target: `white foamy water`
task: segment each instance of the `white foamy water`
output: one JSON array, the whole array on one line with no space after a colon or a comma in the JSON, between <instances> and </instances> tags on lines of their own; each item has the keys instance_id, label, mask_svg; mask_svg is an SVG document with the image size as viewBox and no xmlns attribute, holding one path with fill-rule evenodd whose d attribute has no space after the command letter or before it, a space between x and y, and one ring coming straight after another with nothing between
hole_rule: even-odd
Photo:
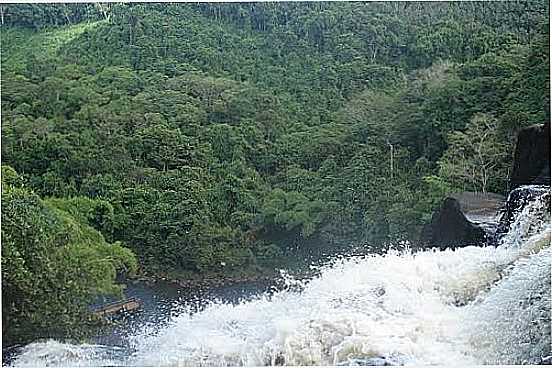
<instances>
[{"instance_id":1,"label":"white foamy water","mask_svg":"<svg viewBox=\"0 0 552 368\"><path fill-rule=\"evenodd\" d=\"M105 365L171 366L306 365L366 364L448 365L453 364L513 364L534 363L550 353L550 218L546 202L537 199L518 214L512 228L499 247L467 247L454 250L430 250L414 253L408 250L390 251L386 254L335 260L333 264L322 267L320 276L303 285L298 281L296 291L283 291L236 305L214 303L196 314L183 313L173 318L171 324L154 335L145 332L131 337L133 353L124 355L107 347L64 344L52 341L28 345L15 361L13 366L98 366Z\"/></svg>"}]
</instances>

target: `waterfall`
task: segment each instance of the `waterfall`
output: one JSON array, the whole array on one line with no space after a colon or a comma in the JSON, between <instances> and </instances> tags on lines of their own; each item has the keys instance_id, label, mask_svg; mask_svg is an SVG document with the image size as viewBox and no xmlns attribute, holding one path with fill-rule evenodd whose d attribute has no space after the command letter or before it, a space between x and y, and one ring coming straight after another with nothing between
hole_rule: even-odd
<instances>
[{"instance_id":1,"label":"waterfall","mask_svg":"<svg viewBox=\"0 0 552 368\"><path fill-rule=\"evenodd\" d=\"M162 329L146 328L130 337L131 350L123 350L107 346L70 344L49 340L27 345L12 363L14 367L38 366L192 366L291 365L365 365L536 364L551 351L550 305L550 191L545 189L514 214L497 246L475 247L440 250L435 249L413 252L407 248L389 250L386 254L339 258L321 267L319 276L305 283L285 275L290 288L233 305L215 301L201 311L193 313L185 307Z\"/></svg>"}]
</instances>

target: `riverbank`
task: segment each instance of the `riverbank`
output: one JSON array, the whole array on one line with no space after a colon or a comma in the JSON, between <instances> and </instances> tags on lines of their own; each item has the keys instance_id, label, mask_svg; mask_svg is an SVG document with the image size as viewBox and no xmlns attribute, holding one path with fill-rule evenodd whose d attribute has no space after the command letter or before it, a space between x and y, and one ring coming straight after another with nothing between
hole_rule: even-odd
<instances>
[{"instance_id":1,"label":"riverbank","mask_svg":"<svg viewBox=\"0 0 552 368\"><path fill-rule=\"evenodd\" d=\"M207 288L227 286L240 283L249 282L266 282L271 281L279 276L279 272L275 269L270 270L231 272L230 273L212 272L199 274L187 272L169 271L148 271L144 269L140 269L138 273L134 276L130 277L125 281L132 283L145 283L151 285L161 282L168 283L181 288Z\"/></svg>"},{"instance_id":2,"label":"riverbank","mask_svg":"<svg viewBox=\"0 0 552 368\"><path fill-rule=\"evenodd\" d=\"M141 282L152 285L159 282L168 283L181 288L207 288L220 287L249 282L274 282L280 279L282 270L300 279L312 277L317 273L315 266L324 264L338 256L348 256L363 255L369 253L383 253L386 247L374 247L360 244L345 246L337 246L327 243L322 243L317 247L310 244L299 248L281 257L275 265L269 268L255 267L237 270L225 270L221 264L221 270L213 271L205 271L201 273L173 270L160 270L143 265L140 266L135 276L130 277L122 282L136 283Z\"/></svg>"}]
</instances>

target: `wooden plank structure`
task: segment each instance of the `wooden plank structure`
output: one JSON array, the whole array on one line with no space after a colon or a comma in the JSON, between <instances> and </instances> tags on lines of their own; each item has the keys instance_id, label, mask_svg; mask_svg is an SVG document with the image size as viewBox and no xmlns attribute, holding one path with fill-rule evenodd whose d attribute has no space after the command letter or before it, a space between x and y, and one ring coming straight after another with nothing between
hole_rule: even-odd
<instances>
[{"instance_id":1,"label":"wooden plank structure","mask_svg":"<svg viewBox=\"0 0 552 368\"><path fill-rule=\"evenodd\" d=\"M137 298L134 297L114 302L104 305L97 309L93 312L95 315L104 317L112 315L123 312L134 311L140 308L142 304L141 300Z\"/></svg>"}]
</instances>

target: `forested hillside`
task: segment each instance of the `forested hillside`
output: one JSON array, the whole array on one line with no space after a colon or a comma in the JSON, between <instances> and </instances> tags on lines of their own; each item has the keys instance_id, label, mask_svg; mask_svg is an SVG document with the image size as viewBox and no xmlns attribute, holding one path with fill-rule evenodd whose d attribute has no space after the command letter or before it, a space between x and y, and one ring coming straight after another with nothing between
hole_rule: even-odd
<instances>
[{"instance_id":1,"label":"forested hillside","mask_svg":"<svg viewBox=\"0 0 552 368\"><path fill-rule=\"evenodd\" d=\"M302 245L331 244L336 247L359 241L377 246L404 239L416 241L421 227L444 194L459 190L506 192L515 133L522 127L549 120L549 3L542 1L510 1L506 2L267 3L227 4L36 4L0 5L2 26L2 163L15 169L36 206L41 206L39 196L51 204L100 200L109 210L100 222L89 222L109 242L120 242L135 253L143 270L184 274L251 272L282 266L283 255ZM4 265L13 261L9 242L3 241L3 280L11 277ZM5 205L15 194L2 195L2 213L24 209ZM11 228L2 226L2 237L12 237Z\"/></svg>"}]
</instances>

